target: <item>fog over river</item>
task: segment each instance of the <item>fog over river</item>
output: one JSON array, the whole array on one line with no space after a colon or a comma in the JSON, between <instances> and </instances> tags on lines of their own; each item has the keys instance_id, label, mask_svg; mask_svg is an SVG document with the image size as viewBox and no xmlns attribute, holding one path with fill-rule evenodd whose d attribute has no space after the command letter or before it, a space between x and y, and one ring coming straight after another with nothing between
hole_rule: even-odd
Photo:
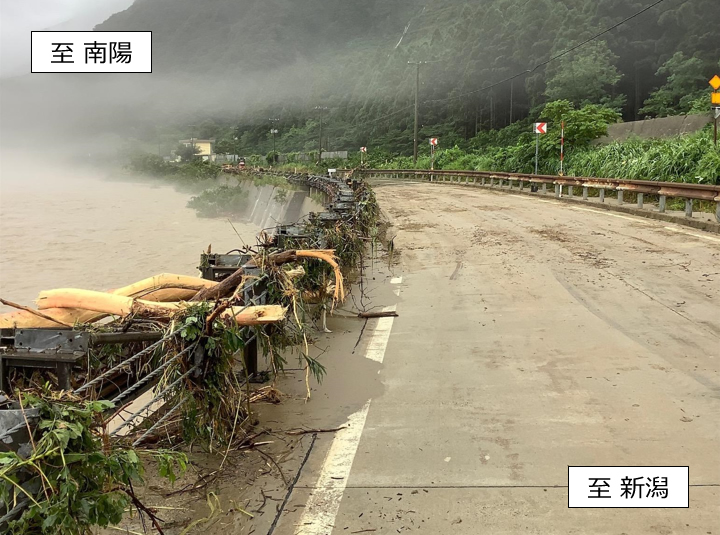
<instances>
[{"instance_id":1,"label":"fog over river","mask_svg":"<svg viewBox=\"0 0 720 535\"><path fill-rule=\"evenodd\" d=\"M39 291L56 288L113 289L163 272L196 275L201 253L211 244L213 252L223 253L243 245L227 219L200 218L186 205L192 194L164 183L150 180L112 181L88 170L54 172L51 165L10 167L3 162L0 188L0 297L32 307ZM250 182L248 189L247 215L231 218L234 227L245 242L252 245L260 229L286 222L292 222L308 212L320 208L299 190L278 198L272 186L255 187Z\"/></svg>"}]
</instances>

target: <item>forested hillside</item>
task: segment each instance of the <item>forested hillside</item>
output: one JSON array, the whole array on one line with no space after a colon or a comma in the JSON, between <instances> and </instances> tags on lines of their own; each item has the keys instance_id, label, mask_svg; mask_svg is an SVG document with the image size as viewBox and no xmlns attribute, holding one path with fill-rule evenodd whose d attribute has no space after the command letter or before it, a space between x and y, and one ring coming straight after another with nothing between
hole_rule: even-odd
<instances>
[{"instance_id":1,"label":"forested hillside","mask_svg":"<svg viewBox=\"0 0 720 535\"><path fill-rule=\"evenodd\" d=\"M137 0L130 9L115 15L97 28L104 30L153 30L156 72L184 72L197 76L221 78L230 73L249 77L298 64L315 85L310 97L290 101L269 96L249 107L241 99L221 116L201 117L205 134L237 141L233 150L269 150L268 117L280 118L280 150L310 149L318 129L318 113L327 121L325 148L346 148L371 142L398 151L406 151L411 143L415 68L407 61L427 61L420 69L421 122L426 130L449 140L472 138L478 130L499 128L537 113L547 101L565 99L577 104L598 103L618 110L625 120L689 112L707 92L707 80L718 68L717 22L720 17L720 1L712 0L510 0L461 1L379 0ZM548 61L655 3L654 7L556 60Z\"/></svg>"}]
</instances>

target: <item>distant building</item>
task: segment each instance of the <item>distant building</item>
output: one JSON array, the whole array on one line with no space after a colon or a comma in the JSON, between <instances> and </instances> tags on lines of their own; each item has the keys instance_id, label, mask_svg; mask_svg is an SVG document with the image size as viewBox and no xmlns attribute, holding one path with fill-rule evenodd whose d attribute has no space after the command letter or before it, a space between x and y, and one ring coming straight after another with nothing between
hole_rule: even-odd
<instances>
[{"instance_id":1,"label":"distant building","mask_svg":"<svg viewBox=\"0 0 720 535\"><path fill-rule=\"evenodd\" d=\"M180 143L187 147L194 146L197 150L197 156L202 157L203 160L212 160L214 155L215 139L196 139L192 139L180 140Z\"/></svg>"}]
</instances>

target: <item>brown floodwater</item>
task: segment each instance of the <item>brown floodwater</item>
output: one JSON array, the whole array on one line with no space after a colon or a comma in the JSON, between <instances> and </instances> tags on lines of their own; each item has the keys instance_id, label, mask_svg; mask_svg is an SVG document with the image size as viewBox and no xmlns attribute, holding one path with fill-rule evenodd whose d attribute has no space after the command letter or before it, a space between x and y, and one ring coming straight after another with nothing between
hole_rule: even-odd
<instances>
[{"instance_id":1,"label":"brown floodwater","mask_svg":"<svg viewBox=\"0 0 720 535\"><path fill-rule=\"evenodd\" d=\"M255 243L255 236L263 228L294 220L319 206L299 190L279 197L272 186L256 187L249 183L245 214L232 218L232 226L226 218L200 218L186 205L193 193L180 190L169 184L150 180L114 181L88 170L54 171L50 168L39 172L26 165L15 172L3 165L0 180L0 297L26 305L33 305L39 291L56 288L113 289L163 272L196 275L201 253L211 245L213 252L225 253L245 243Z\"/></svg>"}]
</instances>

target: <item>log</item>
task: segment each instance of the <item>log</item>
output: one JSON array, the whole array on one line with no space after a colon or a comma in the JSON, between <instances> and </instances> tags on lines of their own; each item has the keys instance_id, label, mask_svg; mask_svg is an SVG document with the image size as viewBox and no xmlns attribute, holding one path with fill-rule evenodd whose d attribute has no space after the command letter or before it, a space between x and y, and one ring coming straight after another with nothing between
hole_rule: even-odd
<instances>
[{"instance_id":1,"label":"log","mask_svg":"<svg viewBox=\"0 0 720 535\"><path fill-rule=\"evenodd\" d=\"M201 289L214 287L218 282L188 276L163 273L109 292L116 295L127 296L140 296L149 301L179 301L189 299ZM58 324L71 326L77 323L91 323L104 318L107 314L87 310L63 308L50 308L43 311L48 318L39 317L35 314L23 310L4 314L0 314L0 328L57 328Z\"/></svg>"},{"instance_id":2,"label":"log","mask_svg":"<svg viewBox=\"0 0 720 535\"><path fill-rule=\"evenodd\" d=\"M217 300L231 295L242 281L244 276L244 271L242 268L238 268L233 274L214 286L202 289L193 296L189 301L196 302L213 300Z\"/></svg>"},{"instance_id":3,"label":"log","mask_svg":"<svg viewBox=\"0 0 720 535\"><path fill-rule=\"evenodd\" d=\"M104 293L78 289L59 289L41 292L38 302L38 308L42 310L49 308L79 308L124 317L132 314L141 317L157 317L170 318L177 312L191 306L191 303L184 302L161 303ZM285 309L278 305L248 307L230 307L222 313L221 317L234 319L238 325L259 325L277 322L283 320L285 316Z\"/></svg>"},{"instance_id":4,"label":"log","mask_svg":"<svg viewBox=\"0 0 720 535\"><path fill-rule=\"evenodd\" d=\"M233 274L215 286L202 289L189 300L195 302L210 300L211 301L232 295L242 281L244 274L243 268L238 268ZM265 260L275 265L280 265L291 262L296 262L300 256L322 259L330 263L335 270L337 278L339 271L337 264L333 261L334 250L317 250L303 251L289 250L267 256ZM248 263L249 266L256 266L261 263L262 257L258 256Z\"/></svg>"},{"instance_id":5,"label":"log","mask_svg":"<svg viewBox=\"0 0 720 535\"><path fill-rule=\"evenodd\" d=\"M387 311L383 312L381 311L379 312L361 312L356 315L360 318L367 318L365 319L373 318L394 317L398 317L397 312L393 311Z\"/></svg>"}]
</instances>

